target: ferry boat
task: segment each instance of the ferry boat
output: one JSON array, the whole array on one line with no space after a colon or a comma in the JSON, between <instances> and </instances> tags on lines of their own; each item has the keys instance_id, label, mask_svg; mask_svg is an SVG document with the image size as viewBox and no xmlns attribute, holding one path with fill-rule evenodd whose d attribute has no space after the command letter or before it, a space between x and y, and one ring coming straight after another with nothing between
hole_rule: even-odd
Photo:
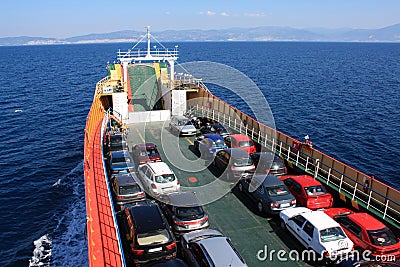
<instances>
[{"instance_id":1,"label":"ferry boat","mask_svg":"<svg viewBox=\"0 0 400 267\"><path fill-rule=\"evenodd\" d=\"M400 231L400 192L366 174L361 172L314 148L308 141L297 140L273 128L258 121L213 95L200 78L195 78L189 74L176 74L175 69L178 57L178 45L171 49L151 47L152 36L148 27L147 32L139 42L147 41L147 50L138 49L136 45L128 51L117 51L117 63L107 63L108 75L97 83L91 108L86 120L84 150L84 168L87 218L87 234L89 266L128 266L121 238L124 234L118 225L117 214L112 195L110 181L107 170L107 156L103 146L108 132L112 129L111 121L119 123L127 134L127 145L130 151L133 145L140 143L155 143L159 149L163 160L173 168L183 187L195 190L217 179L204 160L199 158L192 150L195 136L180 137L169 130L169 122L172 114L192 118L207 118L211 121L220 123L235 132L246 135L260 148L268 149L284 160L289 168L311 176L325 185L333 195L336 203L358 210L366 211L396 231ZM235 191L231 184L226 184L227 193L214 201L208 201L204 206L209 215L210 227L218 230L231 239L234 246L249 266L269 265L274 266L306 266L310 264L302 261L290 261L282 262L266 258L262 261L256 256L268 246L268 250L297 250L301 252L302 248L281 228L275 217L259 216L256 206ZM179 168L179 164L169 150L177 150L189 161L204 166L195 171L189 169Z\"/></svg>"}]
</instances>

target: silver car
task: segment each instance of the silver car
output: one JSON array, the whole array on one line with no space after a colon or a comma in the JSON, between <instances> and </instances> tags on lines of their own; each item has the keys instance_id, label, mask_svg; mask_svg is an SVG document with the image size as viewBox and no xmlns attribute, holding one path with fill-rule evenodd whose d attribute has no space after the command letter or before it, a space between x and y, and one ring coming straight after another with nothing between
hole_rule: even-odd
<instances>
[{"instance_id":1,"label":"silver car","mask_svg":"<svg viewBox=\"0 0 400 267\"><path fill-rule=\"evenodd\" d=\"M193 266L197 267L204 266L206 262L208 266L221 266L242 267L247 266L244 260L233 246L229 238L224 236L218 230L204 229L202 230L193 231L183 235L181 241L182 253L189 266Z\"/></svg>"},{"instance_id":2,"label":"silver car","mask_svg":"<svg viewBox=\"0 0 400 267\"><path fill-rule=\"evenodd\" d=\"M191 136L195 135L197 130L190 120L186 117L182 116L172 116L169 125L170 131L179 134L177 135L187 136Z\"/></svg>"}]
</instances>

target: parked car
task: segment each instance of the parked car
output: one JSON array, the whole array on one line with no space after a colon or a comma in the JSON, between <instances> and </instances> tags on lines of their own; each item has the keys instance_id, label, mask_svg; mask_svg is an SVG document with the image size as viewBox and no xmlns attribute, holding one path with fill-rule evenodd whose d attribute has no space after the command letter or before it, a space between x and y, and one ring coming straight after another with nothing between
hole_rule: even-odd
<instances>
[{"instance_id":1,"label":"parked car","mask_svg":"<svg viewBox=\"0 0 400 267\"><path fill-rule=\"evenodd\" d=\"M344 256L352 251L353 247L353 243L347 236L339 224L322 211L313 211L304 207L294 207L296 208L287 209L280 212L281 224L282 228L286 229L293 234L293 235L305 248L314 250L318 255L316 256L326 259L323 261L328 261L334 257Z\"/></svg>"},{"instance_id":2,"label":"parked car","mask_svg":"<svg viewBox=\"0 0 400 267\"><path fill-rule=\"evenodd\" d=\"M247 266L244 260L232 244L229 238L224 236L218 230L204 229L202 230L193 231L183 235L181 241L182 253L188 264L189 265L194 267L213 266L221 266L242 267Z\"/></svg>"},{"instance_id":3,"label":"parked car","mask_svg":"<svg viewBox=\"0 0 400 267\"><path fill-rule=\"evenodd\" d=\"M228 136L229 136L229 132L227 131L225 127L218 123L214 123L216 124L207 124L204 126L200 127L200 130L199 130L201 134L217 134L223 137Z\"/></svg>"},{"instance_id":4,"label":"parked car","mask_svg":"<svg viewBox=\"0 0 400 267\"><path fill-rule=\"evenodd\" d=\"M184 135L189 136L195 135L197 130L189 119L183 116L172 116L169 125L170 131L178 134L184 136Z\"/></svg>"},{"instance_id":5,"label":"parked car","mask_svg":"<svg viewBox=\"0 0 400 267\"><path fill-rule=\"evenodd\" d=\"M111 155L109 161L109 170L110 174L124 173L133 172L135 171L135 165L133 159L128 151L113 151L115 152L111 152Z\"/></svg>"},{"instance_id":6,"label":"parked car","mask_svg":"<svg viewBox=\"0 0 400 267\"><path fill-rule=\"evenodd\" d=\"M249 154L256 152L256 148L253 141L247 136L243 134L233 134L226 137L225 136L225 141L228 147L233 148L239 148L243 150Z\"/></svg>"},{"instance_id":7,"label":"parked car","mask_svg":"<svg viewBox=\"0 0 400 267\"><path fill-rule=\"evenodd\" d=\"M227 171L226 172L228 182L229 181L236 181L242 177L246 177L246 176L254 174L255 168L253 162L248 153L239 148L227 148L216 152L213 162L212 161L213 165L223 172Z\"/></svg>"},{"instance_id":8,"label":"parked car","mask_svg":"<svg viewBox=\"0 0 400 267\"><path fill-rule=\"evenodd\" d=\"M132 152L134 160L136 165L139 165L144 164L148 162L161 162L162 160L159 152L156 145L153 143L147 143L143 144L137 144L132 147Z\"/></svg>"},{"instance_id":9,"label":"parked car","mask_svg":"<svg viewBox=\"0 0 400 267\"><path fill-rule=\"evenodd\" d=\"M313 210L324 208L329 208L333 206L333 198L332 196L319 181L308 175L288 175L280 177L284 182L290 191L295 197L299 206L303 206Z\"/></svg>"},{"instance_id":10,"label":"parked car","mask_svg":"<svg viewBox=\"0 0 400 267\"><path fill-rule=\"evenodd\" d=\"M145 202L140 202L125 209L121 216L121 220L122 232L126 233L127 245L132 253L128 256L131 256L135 264L142 264L147 262L165 259L171 259L175 257L177 251L175 238L167 221L161 211L159 207L155 202L146 200Z\"/></svg>"},{"instance_id":11,"label":"parked car","mask_svg":"<svg viewBox=\"0 0 400 267\"><path fill-rule=\"evenodd\" d=\"M145 199L145 193L140 182L135 173L121 173L123 174L118 174L112 177L111 181L111 185L115 204L119 205L122 209L125 204L131 203L137 201L141 201Z\"/></svg>"},{"instance_id":12,"label":"parked car","mask_svg":"<svg viewBox=\"0 0 400 267\"><path fill-rule=\"evenodd\" d=\"M224 141L223 137L217 134L205 134L198 137L194 140L194 146L197 151L199 151L201 157L209 158L213 157L216 152L227 147Z\"/></svg>"},{"instance_id":13,"label":"parked car","mask_svg":"<svg viewBox=\"0 0 400 267\"><path fill-rule=\"evenodd\" d=\"M295 197L291 194L285 185L280 179L273 175L256 175L239 180L238 185L238 189L242 192L247 194L253 201L257 203L257 208L260 213L274 214L278 213L282 210L287 208L291 208L296 206L296 201Z\"/></svg>"},{"instance_id":14,"label":"parked car","mask_svg":"<svg viewBox=\"0 0 400 267\"><path fill-rule=\"evenodd\" d=\"M122 134L109 134L108 136L109 142L108 140L109 146L109 150L110 152L115 151L128 150L128 148L126 140L124 135Z\"/></svg>"},{"instance_id":15,"label":"parked car","mask_svg":"<svg viewBox=\"0 0 400 267\"><path fill-rule=\"evenodd\" d=\"M155 162L153 163L147 163L138 167L138 173L144 187L147 193L153 196L163 194L179 191L180 187L180 183L174 173L165 162Z\"/></svg>"},{"instance_id":16,"label":"parked car","mask_svg":"<svg viewBox=\"0 0 400 267\"><path fill-rule=\"evenodd\" d=\"M281 158L277 156L272 152L257 152L250 154L250 155L256 167L256 173L263 173L272 174L276 176L286 175L287 173L287 169L284 163Z\"/></svg>"},{"instance_id":17,"label":"parked car","mask_svg":"<svg viewBox=\"0 0 400 267\"><path fill-rule=\"evenodd\" d=\"M162 199L160 206L164 213L169 223L172 227L174 232L179 235L185 232L207 228L209 227L208 216L199 202L194 192L180 192L176 193L173 193L166 195Z\"/></svg>"},{"instance_id":18,"label":"parked car","mask_svg":"<svg viewBox=\"0 0 400 267\"><path fill-rule=\"evenodd\" d=\"M348 236L354 243L355 248L371 251L373 256L390 255L395 255L397 259L400 259L400 239L394 235L392 231L388 227L368 213L360 212L356 213L346 208L332 208L324 210L324 212L340 224Z\"/></svg>"}]
</instances>

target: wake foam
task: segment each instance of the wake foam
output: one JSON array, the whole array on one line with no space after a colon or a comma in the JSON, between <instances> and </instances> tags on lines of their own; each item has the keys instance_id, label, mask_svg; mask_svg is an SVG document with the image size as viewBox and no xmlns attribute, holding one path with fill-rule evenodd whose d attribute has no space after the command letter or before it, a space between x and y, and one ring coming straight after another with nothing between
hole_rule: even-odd
<instances>
[{"instance_id":1,"label":"wake foam","mask_svg":"<svg viewBox=\"0 0 400 267\"><path fill-rule=\"evenodd\" d=\"M33 242L35 247L33 251L33 255L32 257L29 261L29 266L50 266L51 254L52 241L50 237L46 234L41 237Z\"/></svg>"}]
</instances>

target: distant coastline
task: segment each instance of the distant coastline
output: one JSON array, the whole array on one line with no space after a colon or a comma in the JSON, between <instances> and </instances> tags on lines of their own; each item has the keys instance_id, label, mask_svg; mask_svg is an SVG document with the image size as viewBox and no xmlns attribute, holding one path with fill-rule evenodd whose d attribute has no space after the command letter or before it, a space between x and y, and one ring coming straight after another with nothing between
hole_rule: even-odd
<instances>
[{"instance_id":1,"label":"distant coastline","mask_svg":"<svg viewBox=\"0 0 400 267\"><path fill-rule=\"evenodd\" d=\"M272 26L249 28L236 28L213 30L169 30L152 33L160 42L217 41L294 41L327 42L400 42L400 24L393 25L378 29L358 29L342 28L338 29L316 28L299 29L288 27L278 27ZM64 44L110 43L125 42L137 42L143 33L131 30L124 30L115 32L85 35L66 38L36 37L25 36L0 38L0 46L39 45Z\"/></svg>"}]
</instances>

